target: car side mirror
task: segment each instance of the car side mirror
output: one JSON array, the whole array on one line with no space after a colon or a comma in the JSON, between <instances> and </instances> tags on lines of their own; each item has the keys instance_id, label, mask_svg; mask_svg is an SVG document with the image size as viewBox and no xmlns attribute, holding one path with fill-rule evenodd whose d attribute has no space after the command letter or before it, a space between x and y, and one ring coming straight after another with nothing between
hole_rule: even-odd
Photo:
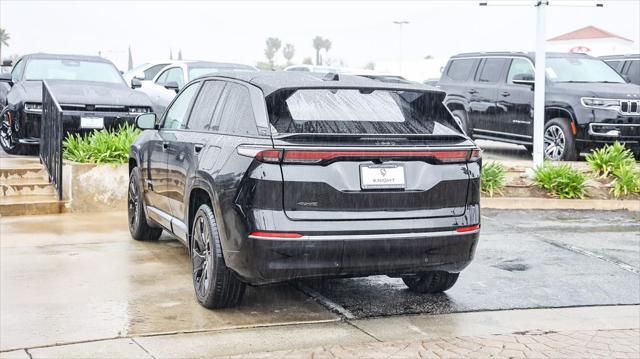
<instances>
[{"instance_id":1,"label":"car side mirror","mask_svg":"<svg viewBox=\"0 0 640 359\"><path fill-rule=\"evenodd\" d=\"M135 77L131 79L130 85L132 89L136 89L142 87L142 85L141 81L137 78L136 79Z\"/></svg>"},{"instance_id":2,"label":"car side mirror","mask_svg":"<svg viewBox=\"0 0 640 359\"><path fill-rule=\"evenodd\" d=\"M178 83L174 81L170 81L165 84L164 87L169 90L174 90L176 93L179 92L179 87Z\"/></svg>"},{"instance_id":3,"label":"car side mirror","mask_svg":"<svg viewBox=\"0 0 640 359\"><path fill-rule=\"evenodd\" d=\"M517 74L513 77L512 82L514 84L522 85L526 85L532 87L532 89L535 83L535 79L533 75L526 73L520 73L522 74Z\"/></svg>"},{"instance_id":4,"label":"car side mirror","mask_svg":"<svg viewBox=\"0 0 640 359\"><path fill-rule=\"evenodd\" d=\"M136 118L136 126L139 128L144 130L149 129L156 129L156 125L157 117L155 113L146 113L144 114L138 115Z\"/></svg>"},{"instance_id":5,"label":"car side mirror","mask_svg":"<svg viewBox=\"0 0 640 359\"><path fill-rule=\"evenodd\" d=\"M12 76L11 73L0 73L0 82L4 82L9 84L9 86L13 86Z\"/></svg>"}]
</instances>

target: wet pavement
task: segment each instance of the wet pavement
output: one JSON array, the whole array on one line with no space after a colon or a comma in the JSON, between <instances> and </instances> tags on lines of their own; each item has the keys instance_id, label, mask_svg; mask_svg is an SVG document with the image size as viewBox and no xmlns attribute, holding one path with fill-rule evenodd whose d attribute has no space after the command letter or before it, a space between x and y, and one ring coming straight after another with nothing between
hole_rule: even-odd
<instances>
[{"instance_id":1,"label":"wet pavement","mask_svg":"<svg viewBox=\"0 0 640 359\"><path fill-rule=\"evenodd\" d=\"M129 236L124 213L6 217L0 218L0 351L92 340L167 333L242 330L237 328L268 327L292 324L331 323L344 317L360 318L417 313L445 313L520 308L559 307L640 303L640 243L638 214L627 212L561 211L510 211L484 210L482 234L475 261L461 276L457 285L446 294L420 296L407 291L398 279L383 277L331 280L310 289L321 296L313 298L297 288L306 289L307 284L249 288L241 306L235 309L215 311L205 310L194 299L186 251L178 242L166 236L158 243L133 241ZM346 338L355 338L346 325L344 332L335 332Z\"/></svg>"}]
</instances>

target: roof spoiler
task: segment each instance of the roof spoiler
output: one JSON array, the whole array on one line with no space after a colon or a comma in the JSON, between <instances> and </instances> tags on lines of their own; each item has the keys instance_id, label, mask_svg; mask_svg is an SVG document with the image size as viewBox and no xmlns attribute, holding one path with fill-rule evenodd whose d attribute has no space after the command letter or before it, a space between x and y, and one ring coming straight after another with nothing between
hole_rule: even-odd
<instances>
[{"instance_id":1,"label":"roof spoiler","mask_svg":"<svg viewBox=\"0 0 640 359\"><path fill-rule=\"evenodd\" d=\"M338 73L334 73L330 72L328 73L322 77L322 80L325 81L339 81L340 79Z\"/></svg>"}]
</instances>

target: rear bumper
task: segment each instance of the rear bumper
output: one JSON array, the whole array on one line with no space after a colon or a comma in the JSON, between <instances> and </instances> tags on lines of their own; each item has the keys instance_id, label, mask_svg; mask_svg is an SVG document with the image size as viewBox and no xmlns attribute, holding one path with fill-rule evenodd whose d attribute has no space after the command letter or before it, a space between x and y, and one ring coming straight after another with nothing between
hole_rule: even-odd
<instances>
[{"instance_id":1,"label":"rear bumper","mask_svg":"<svg viewBox=\"0 0 640 359\"><path fill-rule=\"evenodd\" d=\"M479 230L461 233L451 229L426 232L392 233L382 234L309 235L296 239L279 239L256 237L250 237L241 255L248 266L233 269L246 281L257 285L302 278L325 277L354 277L381 274L393 276L435 270L442 270L452 272L460 272L470 263L473 258L479 235Z\"/></svg>"}]
</instances>

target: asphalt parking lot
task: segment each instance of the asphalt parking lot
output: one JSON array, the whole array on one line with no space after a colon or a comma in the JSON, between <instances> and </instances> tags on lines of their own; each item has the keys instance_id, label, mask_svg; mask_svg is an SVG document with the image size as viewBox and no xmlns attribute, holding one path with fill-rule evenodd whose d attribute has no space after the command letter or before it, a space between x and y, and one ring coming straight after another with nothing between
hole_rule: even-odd
<instances>
[{"instance_id":1,"label":"asphalt parking lot","mask_svg":"<svg viewBox=\"0 0 640 359\"><path fill-rule=\"evenodd\" d=\"M178 242L166 236L157 243L136 242L130 239L124 213L7 217L0 219L1 244L1 281L0 330L3 334L0 350L34 347L135 335L188 332L289 324L329 322L345 318L364 318L416 313L448 313L518 308L537 308L627 304L640 304L640 237L638 233L639 215L630 212L532 211L484 210L481 240L474 263L463 273L457 285L444 295L416 295L408 291L399 280L385 277L328 280L323 283L299 283L249 289L241 306L230 310L210 311L199 306L194 299L186 251Z\"/></svg>"}]
</instances>

